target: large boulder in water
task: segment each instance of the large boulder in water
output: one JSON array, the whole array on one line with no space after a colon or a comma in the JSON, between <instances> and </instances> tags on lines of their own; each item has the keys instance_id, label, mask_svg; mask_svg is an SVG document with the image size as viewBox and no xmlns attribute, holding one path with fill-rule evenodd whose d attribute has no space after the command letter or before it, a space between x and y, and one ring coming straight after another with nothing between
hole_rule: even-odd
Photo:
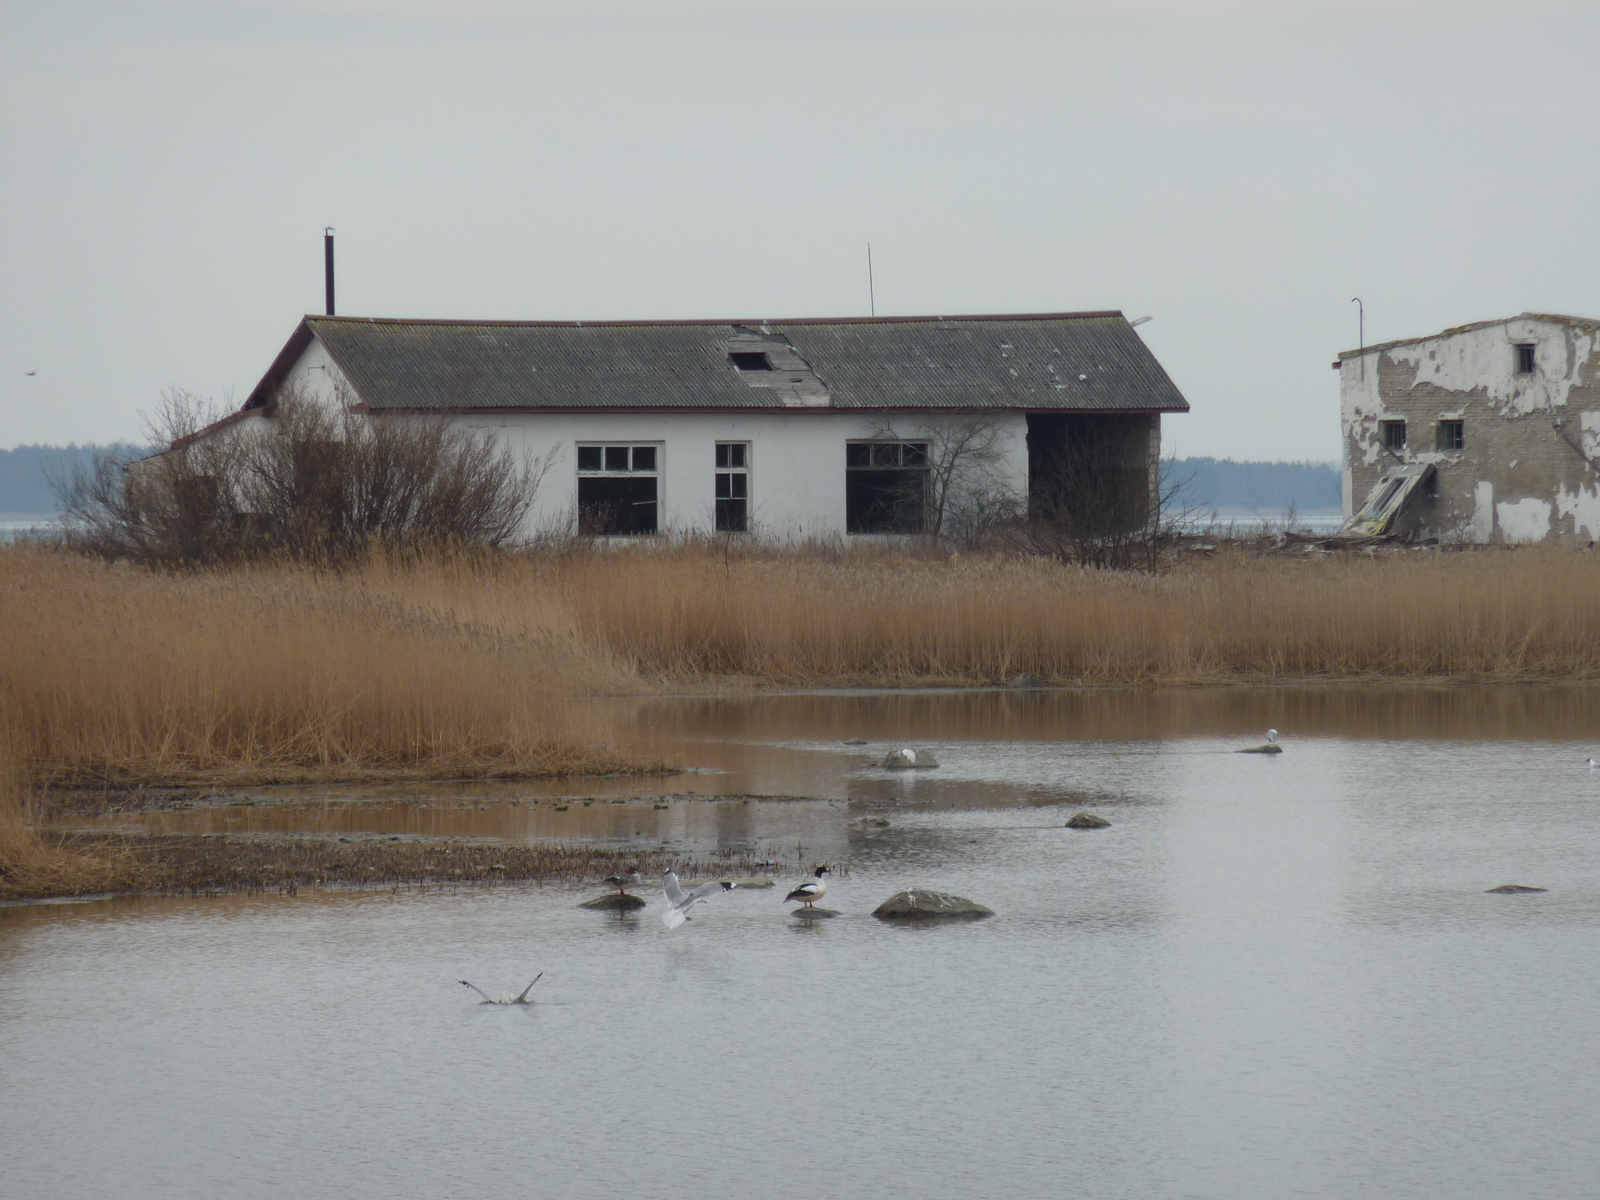
<instances>
[{"instance_id":1,"label":"large boulder in water","mask_svg":"<svg viewBox=\"0 0 1600 1200\"><path fill-rule=\"evenodd\" d=\"M1259 746L1242 749L1235 752L1249 754L1279 754L1283 752L1282 747L1274 743L1266 743Z\"/></svg>"},{"instance_id":2,"label":"large boulder in water","mask_svg":"<svg viewBox=\"0 0 1600 1200\"><path fill-rule=\"evenodd\" d=\"M935 768L941 764L928 752L920 749L900 748L889 752L883 761L882 768L889 769Z\"/></svg>"},{"instance_id":3,"label":"large boulder in water","mask_svg":"<svg viewBox=\"0 0 1600 1200\"><path fill-rule=\"evenodd\" d=\"M886 920L909 920L962 918L971 919L982 918L994 915L992 910L967 898L920 888L911 888L891 896L874 911L873 915Z\"/></svg>"}]
</instances>

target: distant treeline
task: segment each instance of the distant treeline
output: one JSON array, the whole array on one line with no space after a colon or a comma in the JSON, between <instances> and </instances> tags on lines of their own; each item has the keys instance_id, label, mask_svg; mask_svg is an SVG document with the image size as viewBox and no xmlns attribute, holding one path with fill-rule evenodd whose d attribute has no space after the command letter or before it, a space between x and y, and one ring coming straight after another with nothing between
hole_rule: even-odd
<instances>
[{"instance_id":1,"label":"distant treeline","mask_svg":"<svg viewBox=\"0 0 1600 1200\"><path fill-rule=\"evenodd\" d=\"M1302 512L1341 507L1341 475L1335 464L1311 462L1243 462L1197 457L1174 460L1171 482L1187 481L1178 504L1187 507L1280 511L1292 503ZM10 450L0 449L0 512L39 514L56 512L58 505L48 479L66 477L76 466L88 464L97 446L24 445ZM113 449L134 452L132 447L118 446Z\"/></svg>"},{"instance_id":2,"label":"distant treeline","mask_svg":"<svg viewBox=\"0 0 1600 1200\"><path fill-rule=\"evenodd\" d=\"M1323 462L1294 462L1246 461L1198 457L1173 460L1168 484L1184 484L1176 503L1181 507L1258 510L1264 513L1282 511L1292 504L1301 512L1341 508L1341 469L1335 464Z\"/></svg>"},{"instance_id":3,"label":"distant treeline","mask_svg":"<svg viewBox=\"0 0 1600 1200\"><path fill-rule=\"evenodd\" d=\"M118 445L107 447L69 445L65 447L35 444L19 446L13 449L0 449L0 512L27 514L49 514L58 511L59 505L49 480L68 478L76 467L88 465L97 449L134 452L132 447Z\"/></svg>"}]
</instances>

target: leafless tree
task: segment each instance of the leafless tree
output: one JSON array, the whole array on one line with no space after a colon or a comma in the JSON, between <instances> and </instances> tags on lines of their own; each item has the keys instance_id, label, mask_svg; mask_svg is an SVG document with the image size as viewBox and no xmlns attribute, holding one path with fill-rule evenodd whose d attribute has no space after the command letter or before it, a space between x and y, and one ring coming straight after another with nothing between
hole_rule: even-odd
<instances>
[{"instance_id":1,"label":"leafless tree","mask_svg":"<svg viewBox=\"0 0 1600 1200\"><path fill-rule=\"evenodd\" d=\"M924 489L921 499L924 535L965 546L979 543L989 530L1016 519L1024 509L1023 499L1009 483L1005 472L1008 435L1002 425L991 418L978 416L920 423L901 432L890 419L875 425L872 436L886 440L921 442L927 444L927 465Z\"/></svg>"}]
</instances>

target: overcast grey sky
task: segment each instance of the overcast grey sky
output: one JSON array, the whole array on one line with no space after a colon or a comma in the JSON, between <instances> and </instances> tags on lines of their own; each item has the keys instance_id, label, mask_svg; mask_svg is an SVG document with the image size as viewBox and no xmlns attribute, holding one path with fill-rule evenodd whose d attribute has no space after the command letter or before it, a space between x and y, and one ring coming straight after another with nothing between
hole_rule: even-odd
<instances>
[{"instance_id":1,"label":"overcast grey sky","mask_svg":"<svg viewBox=\"0 0 1600 1200\"><path fill-rule=\"evenodd\" d=\"M356 315L548 319L805 316L866 313L865 244L873 242L879 314L1121 310L1156 318L1140 329L1194 407L1165 425L1169 450L1241 458L1338 458L1336 351L1356 344L1355 294L1365 297L1369 343L1532 309L1600 316L1600 157L1594 85L1600 4L1328 0L926 0L670 0L243 0L3 0L0 20L0 445L128 438L167 386L241 401L305 312L321 310L321 227L337 227L340 312Z\"/></svg>"}]
</instances>

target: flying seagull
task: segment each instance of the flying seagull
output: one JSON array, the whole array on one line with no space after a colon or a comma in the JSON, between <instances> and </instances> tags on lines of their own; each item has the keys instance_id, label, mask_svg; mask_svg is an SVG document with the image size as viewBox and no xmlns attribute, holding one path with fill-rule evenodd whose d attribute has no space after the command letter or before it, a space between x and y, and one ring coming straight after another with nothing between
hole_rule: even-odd
<instances>
[{"instance_id":1,"label":"flying seagull","mask_svg":"<svg viewBox=\"0 0 1600 1200\"><path fill-rule=\"evenodd\" d=\"M603 881L607 884L618 888L619 894L626 895L626 887L639 884L643 878L637 867L631 866L624 872L606 877Z\"/></svg>"},{"instance_id":2,"label":"flying seagull","mask_svg":"<svg viewBox=\"0 0 1600 1200\"><path fill-rule=\"evenodd\" d=\"M465 980L458 980L458 982L470 988L483 997L481 1004L512 1005L518 1005L532 1003L526 999L532 987L542 976L542 972L517 996L513 999L508 992L503 992L499 999L494 999L475 985Z\"/></svg>"},{"instance_id":3,"label":"flying seagull","mask_svg":"<svg viewBox=\"0 0 1600 1200\"><path fill-rule=\"evenodd\" d=\"M826 866L821 866L814 871L814 879L798 886L785 897L785 902L799 900L808 908L812 907L816 901L822 899L827 890L826 879L830 872Z\"/></svg>"},{"instance_id":4,"label":"flying seagull","mask_svg":"<svg viewBox=\"0 0 1600 1200\"><path fill-rule=\"evenodd\" d=\"M667 906L662 915L663 924L669 929L676 928L688 919L688 910L695 905L704 903L711 897L732 889L735 885L731 882L715 881L705 883L686 893L682 888L675 872L668 870L663 878Z\"/></svg>"},{"instance_id":5,"label":"flying seagull","mask_svg":"<svg viewBox=\"0 0 1600 1200\"><path fill-rule=\"evenodd\" d=\"M36 370L32 370L25 372L25 376L36 376L37 372Z\"/></svg>"}]
</instances>

